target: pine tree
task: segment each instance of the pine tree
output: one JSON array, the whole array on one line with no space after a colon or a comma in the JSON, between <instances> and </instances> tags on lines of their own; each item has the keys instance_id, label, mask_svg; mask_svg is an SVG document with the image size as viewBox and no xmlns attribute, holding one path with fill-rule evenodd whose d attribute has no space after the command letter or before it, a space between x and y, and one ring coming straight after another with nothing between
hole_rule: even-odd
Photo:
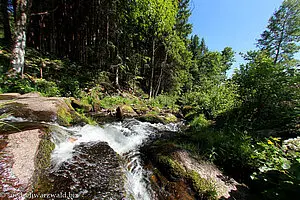
<instances>
[{"instance_id":1,"label":"pine tree","mask_svg":"<svg viewBox=\"0 0 300 200\"><path fill-rule=\"evenodd\" d=\"M200 48L199 39L198 35L195 35L191 36L191 41L189 45L189 49L192 53L193 57L192 58L193 60L197 58L200 53Z\"/></svg>"},{"instance_id":2,"label":"pine tree","mask_svg":"<svg viewBox=\"0 0 300 200\"><path fill-rule=\"evenodd\" d=\"M196 60L198 59L206 53L208 52L208 47L206 45L204 38L201 39L201 42L199 42L199 38L198 35L193 35L195 36L191 36L191 41L189 45L189 49L192 53L193 55L193 59Z\"/></svg>"},{"instance_id":3,"label":"pine tree","mask_svg":"<svg viewBox=\"0 0 300 200\"><path fill-rule=\"evenodd\" d=\"M200 55L203 56L204 54L208 52L208 47L206 45L204 38L202 38L201 41L199 49L200 51Z\"/></svg>"},{"instance_id":4,"label":"pine tree","mask_svg":"<svg viewBox=\"0 0 300 200\"><path fill-rule=\"evenodd\" d=\"M176 18L175 30L180 37L182 39L186 40L188 36L192 33L192 24L189 23L188 20L191 15L191 11L189 7L189 4L190 0L180 0L178 6L178 12Z\"/></svg>"},{"instance_id":5,"label":"pine tree","mask_svg":"<svg viewBox=\"0 0 300 200\"><path fill-rule=\"evenodd\" d=\"M300 0L285 0L277 11L273 15L269 20L269 23L266 29L261 36L261 39L258 40L257 45L261 50L266 50L274 60L274 65L278 63L286 63L292 60L295 53L299 51L300 47L298 43L300 40Z\"/></svg>"}]
</instances>

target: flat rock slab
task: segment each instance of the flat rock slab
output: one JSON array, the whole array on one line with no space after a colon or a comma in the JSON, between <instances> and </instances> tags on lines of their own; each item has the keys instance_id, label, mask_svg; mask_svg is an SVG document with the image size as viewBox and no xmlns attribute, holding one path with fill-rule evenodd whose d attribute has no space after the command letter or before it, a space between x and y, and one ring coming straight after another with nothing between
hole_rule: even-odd
<instances>
[{"instance_id":1,"label":"flat rock slab","mask_svg":"<svg viewBox=\"0 0 300 200\"><path fill-rule=\"evenodd\" d=\"M22 95L18 93L3 93L5 94L0 94L0 102L6 102L4 101L15 99L19 97L20 96Z\"/></svg>"},{"instance_id":2,"label":"flat rock slab","mask_svg":"<svg viewBox=\"0 0 300 200\"><path fill-rule=\"evenodd\" d=\"M58 97L42 97L37 93L31 93L20 95L12 93L6 94L0 94L0 106L2 103L2 108L0 109L0 113L8 113L16 117L20 117L28 120L37 121L53 122L56 121L59 108L63 108L67 110L70 109L66 103L65 104L64 98Z\"/></svg>"},{"instance_id":3,"label":"flat rock slab","mask_svg":"<svg viewBox=\"0 0 300 200\"><path fill-rule=\"evenodd\" d=\"M36 154L38 150L39 144L41 140L39 135L43 134L41 130L37 129L19 132L13 134L5 135L0 135L0 140L1 144L3 144L0 148L0 199L15 199L17 200L24 199L24 195L29 188L31 184L31 180L33 176L35 169L35 164Z\"/></svg>"},{"instance_id":4,"label":"flat rock slab","mask_svg":"<svg viewBox=\"0 0 300 200\"><path fill-rule=\"evenodd\" d=\"M173 158L174 156L178 162L186 169L195 171L196 172L203 178L210 181L214 184L219 198L223 197L228 198L230 197L230 193L232 190L236 191L238 187L236 186L241 185L233 179L224 175L223 174L214 164L207 162L202 161L198 161L190 156L188 152L184 151L177 151L173 153Z\"/></svg>"},{"instance_id":5,"label":"flat rock slab","mask_svg":"<svg viewBox=\"0 0 300 200\"><path fill-rule=\"evenodd\" d=\"M9 152L11 152L13 156L13 164L14 162L12 169L13 174L20 180L20 183L27 185L34 172L34 166L35 156L37 152L39 144L41 140L39 136L43 133L39 130L36 129L32 130L24 131L8 135L8 145L7 147Z\"/></svg>"}]
</instances>

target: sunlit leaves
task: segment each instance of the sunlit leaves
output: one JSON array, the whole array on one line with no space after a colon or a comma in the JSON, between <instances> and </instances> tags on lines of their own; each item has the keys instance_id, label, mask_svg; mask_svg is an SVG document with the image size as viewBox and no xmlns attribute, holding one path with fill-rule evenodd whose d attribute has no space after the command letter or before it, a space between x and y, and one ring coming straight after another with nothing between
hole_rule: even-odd
<instances>
[{"instance_id":1,"label":"sunlit leaves","mask_svg":"<svg viewBox=\"0 0 300 200\"><path fill-rule=\"evenodd\" d=\"M273 59L273 64L282 63L289 67L289 61L293 60L294 54L298 52L300 49L299 43L300 39L300 0L285 0L277 11L273 15L269 20L269 23L266 30L262 33L261 37L258 41L257 45L261 50L265 50L269 52L269 54Z\"/></svg>"}]
</instances>

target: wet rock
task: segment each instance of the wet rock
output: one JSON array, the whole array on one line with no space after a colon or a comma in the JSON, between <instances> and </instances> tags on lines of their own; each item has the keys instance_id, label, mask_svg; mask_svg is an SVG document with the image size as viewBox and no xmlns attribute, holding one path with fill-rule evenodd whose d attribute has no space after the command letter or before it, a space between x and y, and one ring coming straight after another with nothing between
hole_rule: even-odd
<instances>
[{"instance_id":1,"label":"wet rock","mask_svg":"<svg viewBox=\"0 0 300 200\"><path fill-rule=\"evenodd\" d=\"M22 95L18 93L3 93L5 94L0 94L0 102L3 101L3 102L8 100L12 100L17 98Z\"/></svg>"},{"instance_id":2,"label":"wet rock","mask_svg":"<svg viewBox=\"0 0 300 200\"><path fill-rule=\"evenodd\" d=\"M116 112L116 116L117 120L122 120L123 118L123 113L121 108L119 107L117 107Z\"/></svg>"},{"instance_id":3,"label":"wet rock","mask_svg":"<svg viewBox=\"0 0 300 200\"><path fill-rule=\"evenodd\" d=\"M123 105L122 107L121 105L121 109L124 117L128 118L132 118L138 116L138 115L131 106L127 105Z\"/></svg>"},{"instance_id":4,"label":"wet rock","mask_svg":"<svg viewBox=\"0 0 300 200\"><path fill-rule=\"evenodd\" d=\"M90 112L96 110L94 109L93 109L92 105L84 105L81 101L76 99L72 97L71 99L70 97L70 102L72 107L76 110L77 109L81 109L85 112Z\"/></svg>"},{"instance_id":5,"label":"wet rock","mask_svg":"<svg viewBox=\"0 0 300 200\"><path fill-rule=\"evenodd\" d=\"M34 175L35 167L36 153L37 155L39 145L41 141L41 135L45 133L37 128L33 130L23 131L12 134L6 135L0 135L1 137L0 142L4 144L0 150L0 186L2 193L0 193L4 199L21 199L23 193L24 195L32 184L32 179ZM11 197L15 196L15 198Z\"/></svg>"},{"instance_id":6,"label":"wet rock","mask_svg":"<svg viewBox=\"0 0 300 200\"><path fill-rule=\"evenodd\" d=\"M182 199L212 199L221 198L225 199L230 198L234 198L238 196L243 196L239 199L247 199L248 191L249 189L245 186L238 183L233 179L224 175L214 164L193 158L189 153L170 142L166 141L159 141L144 147L141 150L144 156L143 160L150 166L155 169L153 174L150 180L152 180L152 188L161 196L168 196L169 199L177 199L178 191L179 191L186 196ZM237 190L242 187L245 188L242 192ZM157 189L163 187L163 189ZM230 196L234 194L236 196Z\"/></svg>"},{"instance_id":7,"label":"wet rock","mask_svg":"<svg viewBox=\"0 0 300 200\"><path fill-rule=\"evenodd\" d=\"M103 142L90 142L88 143L82 143L74 148L74 154L72 160L67 161L62 164L59 169L49 174L49 180L54 185L51 192L58 193L68 193L77 195L79 199L121 199L125 196L124 187L124 175L121 168L120 158L117 155L107 143Z\"/></svg>"},{"instance_id":8,"label":"wet rock","mask_svg":"<svg viewBox=\"0 0 300 200\"><path fill-rule=\"evenodd\" d=\"M15 95L13 100L7 100L3 102L3 106L0 110L0 114L5 113L9 113L14 116L23 118L29 120L36 121L55 122L58 117L58 112L61 108L69 112L71 108L65 103L64 98L52 97L42 97L37 93L29 93L22 95Z\"/></svg>"}]
</instances>

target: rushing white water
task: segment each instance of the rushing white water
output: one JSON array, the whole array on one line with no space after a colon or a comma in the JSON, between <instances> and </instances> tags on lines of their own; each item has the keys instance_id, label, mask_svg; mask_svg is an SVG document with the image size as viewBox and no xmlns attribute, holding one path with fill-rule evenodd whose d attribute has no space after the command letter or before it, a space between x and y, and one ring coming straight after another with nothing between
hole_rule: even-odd
<instances>
[{"instance_id":1,"label":"rushing white water","mask_svg":"<svg viewBox=\"0 0 300 200\"><path fill-rule=\"evenodd\" d=\"M55 126L52 130L53 134L53 141L55 142L56 146L52 154L52 160L55 167L59 167L60 164L72 158L72 154L76 145L87 142L100 141L107 142L109 146L126 160L128 161L126 166L124 166L126 177L127 178L125 188L127 191L128 195L134 197L134 199L143 200L151 200L151 192L147 189L145 181L145 172L142 166L138 147L144 143L149 137L163 131L177 131L178 127L174 124L165 125L159 124L152 124L131 119L123 122L118 122L102 126L104 127L87 125L83 127L74 127L69 129L61 127L60 131Z\"/></svg>"},{"instance_id":2,"label":"rushing white water","mask_svg":"<svg viewBox=\"0 0 300 200\"><path fill-rule=\"evenodd\" d=\"M15 117L11 115L8 115L8 116L2 119L0 119L0 121L15 122L27 122L29 121L25 119L20 117Z\"/></svg>"}]
</instances>

